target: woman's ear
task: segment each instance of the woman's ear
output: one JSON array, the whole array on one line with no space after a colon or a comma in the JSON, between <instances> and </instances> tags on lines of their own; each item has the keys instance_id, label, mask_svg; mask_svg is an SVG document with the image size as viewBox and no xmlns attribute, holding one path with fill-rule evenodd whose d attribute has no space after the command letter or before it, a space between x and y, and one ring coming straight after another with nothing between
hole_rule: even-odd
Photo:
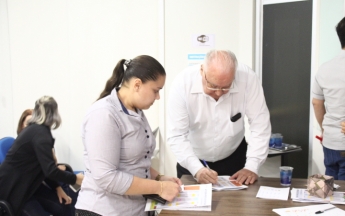
<instances>
[{"instance_id":1,"label":"woman's ear","mask_svg":"<svg viewBox=\"0 0 345 216\"><path fill-rule=\"evenodd\" d=\"M141 79L137 78L135 79L134 80L134 90L137 91L139 90L142 84L142 83Z\"/></svg>"}]
</instances>

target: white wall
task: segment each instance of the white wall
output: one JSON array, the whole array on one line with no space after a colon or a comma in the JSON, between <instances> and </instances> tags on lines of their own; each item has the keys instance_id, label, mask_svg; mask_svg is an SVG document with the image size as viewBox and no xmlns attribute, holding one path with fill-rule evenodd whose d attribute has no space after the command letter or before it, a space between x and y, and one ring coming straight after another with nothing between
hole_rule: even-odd
<instances>
[{"instance_id":1,"label":"white wall","mask_svg":"<svg viewBox=\"0 0 345 216\"><path fill-rule=\"evenodd\" d=\"M1 60L7 64L1 65L1 111L0 115L1 123L0 137L7 136L15 136L17 122L23 110L29 108L33 108L35 100L44 95L51 95L57 100L63 123L61 127L54 132L56 150L59 161L70 163L74 169L83 169L82 152L83 148L80 136L80 126L86 109L92 104L103 89L106 81L110 77L115 64L122 58L133 58L138 55L145 54L158 58L158 0L139 1L135 0L120 1L68 0L30 0L1 0L1 40ZM158 109L158 102L150 110L146 112L152 128L157 127L159 122ZM8 13L7 23L5 18Z\"/></svg>"},{"instance_id":2,"label":"white wall","mask_svg":"<svg viewBox=\"0 0 345 216\"><path fill-rule=\"evenodd\" d=\"M13 106L12 78L11 69L10 47L9 44L10 39L9 34L8 16L7 5L7 1L0 0L0 137L8 136L13 134L14 123Z\"/></svg>"}]
</instances>

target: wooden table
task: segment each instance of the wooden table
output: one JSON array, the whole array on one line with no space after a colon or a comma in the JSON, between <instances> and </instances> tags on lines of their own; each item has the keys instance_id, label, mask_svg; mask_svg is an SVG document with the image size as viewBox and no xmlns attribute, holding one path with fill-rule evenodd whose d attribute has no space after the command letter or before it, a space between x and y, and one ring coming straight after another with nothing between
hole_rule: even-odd
<instances>
[{"instance_id":1,"label":"wooden table","mask_svg":"<svg viewBox=\"0 0 345 216\"><path fill-rule=\"evenodd\" d=\"M277 216L277 214L271 210L275 208L281 208L294 207L320 204L318 203L307 203L293 202L290 198L290 194L288 201L276 200L272 200L255 198L260 186L282 187L279 178L267 178L261 177L252 185L251 185L246 189L234 191L213 191L212 196L212 212L194 211L180 211L162 210L159 215L195 215L199 216L208 215L218 216L233 215L239 216L240 215L246 216L253 215L257 216L258 215L264 216L273 215ZM300 188L306 188L307 179L292 179L292 183L291 187ZM196 181L189 175L184 175L181 179L185 185L192 184L196 184ZM345 181L337 181L336 179L335 183L341 186L337 191L345 191ZM345 210L345 205L334 204L339 208Z\"/></svg>"}]
</instances>

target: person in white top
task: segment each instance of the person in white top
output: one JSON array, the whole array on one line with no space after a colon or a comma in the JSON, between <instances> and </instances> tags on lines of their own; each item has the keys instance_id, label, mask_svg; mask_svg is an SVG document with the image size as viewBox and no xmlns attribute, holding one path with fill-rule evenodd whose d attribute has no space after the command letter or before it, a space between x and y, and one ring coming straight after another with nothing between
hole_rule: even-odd
<instances>
[{"instance_id":1,"label":"person in white top","mask_svg":"<svg viewBox=\"0 0 345 216\"><path fill-rule=\"evenodd\" d=\"M341 45L342 49L338 56L327 62L322 65L321 66L316 74L312 92L313 96L312 102L314 109L315 116L321 128L324 157L324 162L326 169L325 175L333 176L335 180L345 180L345 135L343 134L345 130L342 131L341 123L345 120L345 42L345 16L337 25L336 29Z\"/></svg>"},{"instance_id":2,"label":"person in white top","mask_svg":"<svg viewBox=\"0 0 345 216\"><path fill-rule=\"evenodd\" d=\"M212 50L207 53L204 64L188 67L177 76L172 85L169 97L168 110L168 142L177 159L177 172L179 178L184 174L191 174L201 183L216 183L218 175L229 175L240 183L251 184L255 182L258 177L258 170L267 157L271 131L270 116L265 100L262 87L256 74L246 65L237 63L236 56L231 51L223 50ZM250 126L251 138L247 143L244 138L245 128L243 116L247 116ZM203 164L203 160L209 165Z\"/></svg>"}]
</instances>

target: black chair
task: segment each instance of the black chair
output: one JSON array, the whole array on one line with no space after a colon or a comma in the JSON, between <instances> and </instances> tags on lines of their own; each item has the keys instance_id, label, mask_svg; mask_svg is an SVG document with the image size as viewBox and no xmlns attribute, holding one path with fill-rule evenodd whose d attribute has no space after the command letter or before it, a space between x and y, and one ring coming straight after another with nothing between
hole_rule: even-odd
<instances>
[{"instance_id":1,"label":"black chair","mask_svg":"<svg viewBox=\"0 0 345 216\"><path fill-rule=\"evenodd\" d=\"M72 173L74 173L73 169L72 168L69 164L65 163L59 163L56 165L64 165L66 167L66 171L68 171Z\"/></svg>"},{"instance_id":2,"label":"black chair","mask_svg":"<svg viewBox=\"0 0 345 216\"><path fill-rule=\"evenodd\" d=\"M11 206L8 202L1 200L0 201L0 216L14 216L14 214Z\"/></svg>"}]
</instances>

